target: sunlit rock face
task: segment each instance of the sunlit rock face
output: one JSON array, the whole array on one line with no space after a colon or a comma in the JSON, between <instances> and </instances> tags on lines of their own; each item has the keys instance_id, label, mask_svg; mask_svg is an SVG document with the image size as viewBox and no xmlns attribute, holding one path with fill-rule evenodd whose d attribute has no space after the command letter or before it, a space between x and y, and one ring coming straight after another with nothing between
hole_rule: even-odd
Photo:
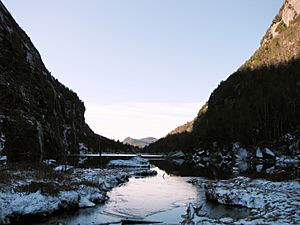
<instances>
[{"instance_id":1,"label":"sunlit rock face","mask_svg":"<svg viewBox=\"0 0 300 225\"><path fill-rule=\"evenodd\" d=\"M92 150L98 150L99 145L105 148L116 149L123 148L123 144L118 144L103 137L94 134L85 122L84 116L85 108L83 102L78 98L77 94L59 82L50 73L43 64L41 57L39 53L23 30L17 24L0 0L0 103L0 118L1 150L2 154L8 155L10 160L24 159L28 158L36 160L41 160L46 157L53 156L50 158L61 157L69 153L79 153L79 143L84 143Z\"/></svg>"},{"instance_id":2,"label":"sunlit rock face","mask_svg":"<svg viewBox=\"0 0 300 225\"><path fill-rule=\"evenodd\" d=\"M300 9L300 1L298 0L287 0L285 3L285 4L282 11L282 21L288 26L293 19L295 19L296 16L299 15Z\"/></svg>"}]
</instances>

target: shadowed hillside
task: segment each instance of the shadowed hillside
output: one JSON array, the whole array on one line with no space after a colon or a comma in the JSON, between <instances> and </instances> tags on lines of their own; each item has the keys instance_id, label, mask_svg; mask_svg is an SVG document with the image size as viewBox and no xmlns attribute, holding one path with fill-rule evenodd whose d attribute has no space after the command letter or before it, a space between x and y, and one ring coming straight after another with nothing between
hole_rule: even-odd
<instances>
[{"instance_id":1,"label":"shadowed hillside","mask_svg":"<svg viewBox=\"0 0 300 225\"><path fill-rule=\"evenodd\" d=\"M225 146L237 141L245 145L250 145L269 144L276 145L280 137L289 132L297 135L300 127L300 22L300 6L299 1L286 1L262 40L260 48L254 54L239 70L231 75L226 81L222 81L216 89L212 93L207 104L199 115L194 119L192 123L185 126L178 132L173 132L147 148L148 151L173 151L177 150L192 151L196 148L203 146L211 145L216 142Z\"/></svg>"},{"instance_id":2,"label":"shadowed hillside","mask_svg":"<svg viewBox=\"0 0 300 225\"><path fill-rule=\"evenodd\" d=\"M23 159L42 160L43 158L52 157L57 158L70 153L79 153L79 145L84 146L90 151L125 151L129 149L130 147L98 135L93 132L85 122L84 116L85 108L83 102L78 98L77 94L56 80L45 67L39 53L23 30L18 25L4 6L0 1L0 103L0 153L7 155L11 159L17 160L17 158Z\"/></svg>"}]
</instances>

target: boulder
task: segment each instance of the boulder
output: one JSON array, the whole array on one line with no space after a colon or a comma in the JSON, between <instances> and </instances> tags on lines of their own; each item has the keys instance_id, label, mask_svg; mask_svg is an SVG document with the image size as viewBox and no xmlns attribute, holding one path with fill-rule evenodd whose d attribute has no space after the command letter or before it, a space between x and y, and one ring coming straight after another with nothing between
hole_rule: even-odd
<instances>
[{"instance_id":1,"label":"boulder","mask_svg":"<svg viewBox=\"0 0 300 225\"><path fill-rule=\"evenodd\" d=\"M263 155L261 149L258 147L256 150L256 157L262 159L263 157Z\"/></svg>"},{"instance_id":2,"label":"boulder","mask_svg":"<svg viewBox=\"0 0 300 225\"><path fill-rule=\"evenodd\" d=\"M140 156L136 156L128 160L111 160L108 164L109 167L150 167L150 165L149 161L145 159Z\"/></svg>"}]
</instances>

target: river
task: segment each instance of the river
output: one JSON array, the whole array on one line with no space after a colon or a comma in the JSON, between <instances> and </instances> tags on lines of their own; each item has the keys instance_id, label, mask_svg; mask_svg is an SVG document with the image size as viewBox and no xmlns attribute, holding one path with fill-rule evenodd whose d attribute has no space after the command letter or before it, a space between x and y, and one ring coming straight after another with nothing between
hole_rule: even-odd
<instances>
[{"instance_id":1,"label":"river","mask_svg":"<svg viewBox=\"0 0 300 225\"><path fill-rule=\"evenodd\" d=\"M191 202L196 208L200 208L199 214L205 214L212 218L220 218L226 216L230 216L233 218L240 218L248 216L248 210L244 208L237 208L213 204L205 200L205 195L204 188L186 182L192 178L186 168L183 172L177 171L174 168L182 168L173 164L173 172L169 173L161 168L154 166L151 168L158 172L157 176L138 178L136 177L130 178L129 182L115 188L107 194L111 198L105 203L94 208L82 209L76 212L68 212L51 218L46 224L57 224L60 222L70 225L82 225L99 224L116 223L123 219L127 218L132 219L162 222L170 224L177 224L183 221L188 206ZM169 161L162 161L160 160L158 164L153 161L154 164L161 165L172 165ZM194 175L192 168L190 174ZM206 178L200 178L204 181Z\"/></svg>"}]
</instances>

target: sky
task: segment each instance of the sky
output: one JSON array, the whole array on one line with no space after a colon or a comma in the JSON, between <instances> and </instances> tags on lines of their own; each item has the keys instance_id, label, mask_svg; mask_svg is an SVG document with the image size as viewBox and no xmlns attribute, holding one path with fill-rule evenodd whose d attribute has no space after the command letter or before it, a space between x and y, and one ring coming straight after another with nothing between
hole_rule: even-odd
<instances>
[{"instance_id":1,"label":"sky","mask_svg":"<svg viewBox=\"0 0 300 225\"><path fill-rule=\"evenodd\" d=\"M260 41L282 4L284 0L218 0L214 1L200 0L88 0L84 1L74 0L2 0L19 24L27 33L40 53L47 68L58 80L76 92L85 103L86 109L85 117L87 122L94 131L109 138L121 141L128 136L138 138L152 136L159 139L178 126L193 119L212 91L250 57L258 47Z\"/></svg>"}]
</instances>

